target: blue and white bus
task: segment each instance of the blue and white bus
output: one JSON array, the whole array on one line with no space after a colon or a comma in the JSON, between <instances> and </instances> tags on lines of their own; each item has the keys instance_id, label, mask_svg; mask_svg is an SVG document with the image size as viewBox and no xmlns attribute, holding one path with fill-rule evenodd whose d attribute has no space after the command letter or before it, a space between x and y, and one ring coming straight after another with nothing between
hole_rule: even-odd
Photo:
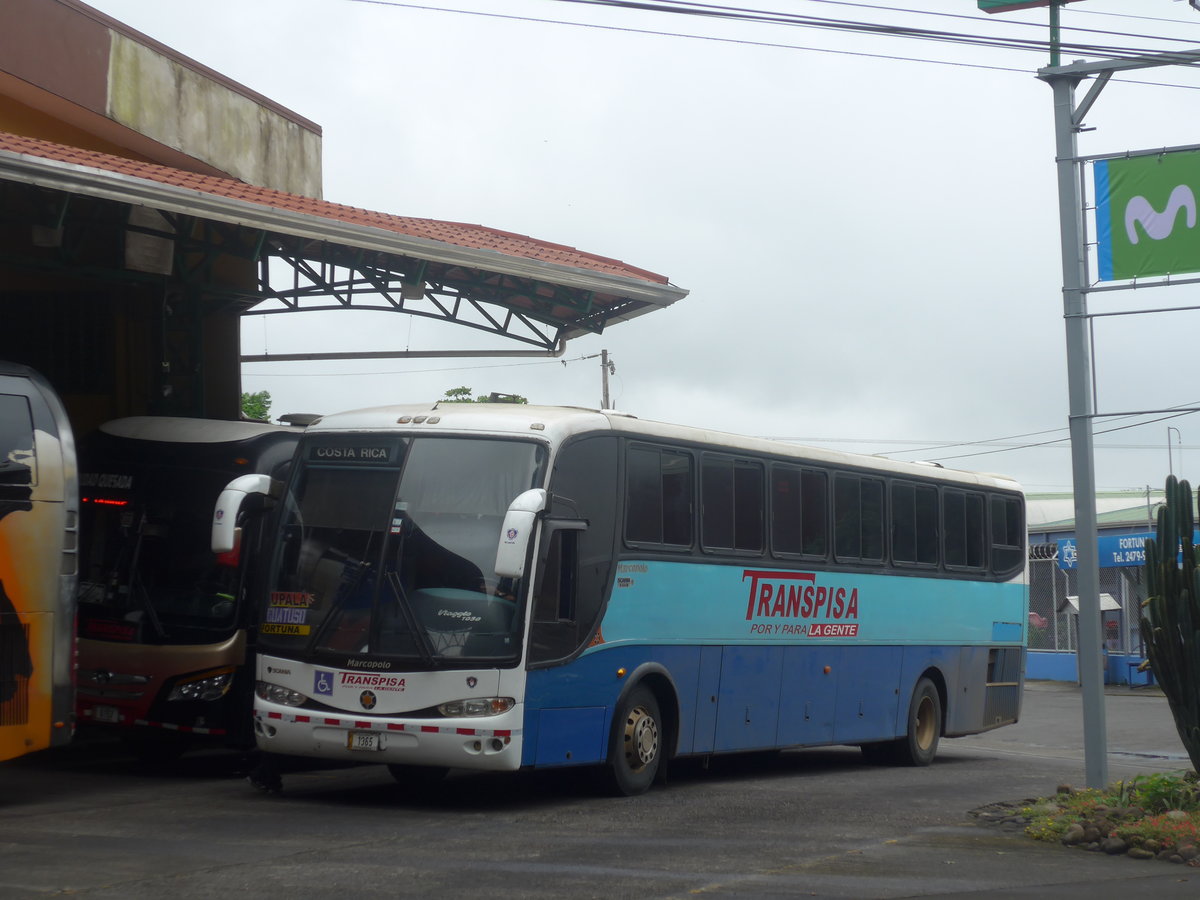
<instances>
[{"instance_id":1,"label":"blue and white bus","mask_svg":"<svg viewBox=\"0 0 1200 900\"><path fill-rule=\"evenodd\" d=\"M302 436L286 486L259 475L232 483L215 509L214 550L224 550L242 498L257 492L279 496L275 542L261 596L254 731L265 753L387 764L398 780L459 768L489 770L604 765L615 792L634 795L649 788L672 758L798 746L859 744L868 760L927 766L941 738L972 734L1018 720L1028 606L1023 496L1009 479L650 422L617 412L500 404L388 406L325 416ZM278 788L278 775L265 770L259 787Z\"/></svg>"}]
</instances>

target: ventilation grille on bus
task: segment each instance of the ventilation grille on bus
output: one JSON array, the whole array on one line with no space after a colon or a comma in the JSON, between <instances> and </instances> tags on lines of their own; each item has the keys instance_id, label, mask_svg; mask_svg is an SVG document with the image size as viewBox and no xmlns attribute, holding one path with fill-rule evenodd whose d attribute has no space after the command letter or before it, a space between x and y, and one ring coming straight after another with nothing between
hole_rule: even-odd
<instances>
[{"instance_id":1,"label":"ventilation grille on bus","mask_svg":"<svg viewBox=\"0 0 1200 900\"><path fill-rule=\"evenodd\" d=\"M984 727L989 728L1016 721L1019 713L1021 694L1021 674L1023 659L1023 649L1018 647L993 648L989 651L988 674L985 692Z\"/></svg>"},{"instance_id":2,"label":"ventilation grille on bus","mask_svg":"<svg viewBox=\"0 0 1200 900\"><path fill-rule=\"evenodd\" d=\"M29 677L31 669L28 646L29 628L14 614L0 614L0 726L24 725L29 721Z\"/></svg>"}]
</instances>

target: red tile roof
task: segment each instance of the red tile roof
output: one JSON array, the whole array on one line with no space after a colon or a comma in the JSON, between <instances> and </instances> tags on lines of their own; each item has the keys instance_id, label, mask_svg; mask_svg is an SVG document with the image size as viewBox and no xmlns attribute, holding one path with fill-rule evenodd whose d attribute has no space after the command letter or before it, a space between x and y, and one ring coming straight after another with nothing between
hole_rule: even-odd
<instances>
[{"instance_id":1,"label":"red tile roof","mask_svg":"<svg viewBox=\"0 0 1200 900\"><path fill-rule=\"evenodd\" d=\"M214 177L33 138L0 132L0 150L110 172L260 205L274 209L303 214L468 248L494 251L502 254L659 284L669 284L667 277L628 265L620 261L580 251L574 248L477 225L392 215L251 185L232 179Z\"/></svg>"}]
</instances>

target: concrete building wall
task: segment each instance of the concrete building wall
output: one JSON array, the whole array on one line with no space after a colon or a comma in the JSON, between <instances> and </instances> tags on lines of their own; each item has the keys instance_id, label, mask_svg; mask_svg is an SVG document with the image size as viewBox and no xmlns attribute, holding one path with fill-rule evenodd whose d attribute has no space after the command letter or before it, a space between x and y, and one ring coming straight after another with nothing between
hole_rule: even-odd
<instances>
[{"instance_id":1,"label":"concrete building wall","mask_svg":"<svg viewBox=\"0 0 1200 900\"><path fill-rule=\"evenodd\" d=\"M135 40L113 31L108 78L107 117L162 144L204 161L248 183L317 198L321 196L321 135L262 103Z\"/></svg>"},{"instance_id":2,"label":"concrete building wall","mask_svg":"<svg viewBox=\"0 0 1200 900\"><path fill-rule=\"evenodd\" d=\"M321 128L292 111L75 0L5 0L0 5L0 122L9 130L58 141L59 136L41 128L37 113L72 130L77 145L207 174L222 175L265 187L321 198Z\"/></svg>"}]
</instances>

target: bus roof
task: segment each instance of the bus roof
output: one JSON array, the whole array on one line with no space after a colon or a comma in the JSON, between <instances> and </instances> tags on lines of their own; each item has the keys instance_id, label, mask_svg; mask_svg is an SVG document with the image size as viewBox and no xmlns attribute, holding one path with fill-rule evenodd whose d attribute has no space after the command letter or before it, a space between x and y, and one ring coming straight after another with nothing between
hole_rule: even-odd
<instances>
[{"instance_id":1,"label":"bus roof","mask_svg":"<svg viewBox=\"0 0 1200 900\"><path fill-rule=\"evenodd\" d=\"M1008 476L944 468L936 464L893 460L883 457L813 447L695 427L641 419L627 413L610 410L500 403L435 403L393 405L342 412L321 417L306 430L314 432L376 431L426 429L440 433L531 435L558 442L580 433L608 430L632 437L655 438L694 444L711 445L735 451L786 456L825 464L864 468L882 472L1020 490L1019 484Z\"/></svg>"},{"instance_id":2,"label":"bus roof","mask_svg":"<svg viewBox=\"0 0 1200 900\"><path fill-rule=\"evenodd\" d=\"M236 421L175 417L136 416L111 420L101 425L99 430L103 433L120 438L171 443L228 443L244 441L266 434L299 433L299 428L254 421Z\"/></svg>"}]
</instances>

